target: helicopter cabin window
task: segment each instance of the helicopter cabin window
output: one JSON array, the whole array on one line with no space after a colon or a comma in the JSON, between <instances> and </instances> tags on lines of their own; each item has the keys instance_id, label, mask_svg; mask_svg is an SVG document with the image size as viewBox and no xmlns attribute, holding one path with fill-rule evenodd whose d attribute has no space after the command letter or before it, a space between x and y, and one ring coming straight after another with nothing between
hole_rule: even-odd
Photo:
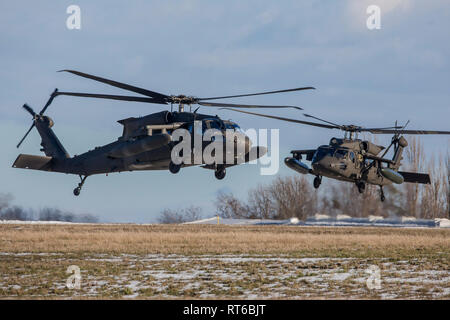
<instances>
[{"instance_id":1,"label":"helicopter cabin window","mask_svg":"<svg viewBox=\"0 0 450 320\"><path fill-rule=\"evenodd\" d=\"M348 152L347 150L339 149L335 151L335 157L339 159L345 159L347 156Z\"/></svg>"}]
</instances>

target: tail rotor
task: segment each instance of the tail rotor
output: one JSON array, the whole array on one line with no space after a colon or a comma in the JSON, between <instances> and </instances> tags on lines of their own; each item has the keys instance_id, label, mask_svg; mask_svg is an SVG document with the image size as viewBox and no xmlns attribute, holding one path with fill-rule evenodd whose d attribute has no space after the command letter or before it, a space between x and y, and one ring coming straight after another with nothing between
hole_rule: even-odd
<instances>
[{"instance_id":1,"label":"tail rotor","mask_svg":"<svg viewBox=\"0 0 450 320\"><path fill-rule=\"evenodd\" d=\"M31 114L33 118L33 122L31 126L24 136L20 141L16 147L19 148L24 141L35 126L35 122L38 118L38 117L42 116L52 102L55 97L56 97L58 90L59 89L55 89L53 93L51 95L49 99L41 111L40 111L38 115L31 107L26 104L22 106L27 112Z\"/></svg>"}]
</instances>

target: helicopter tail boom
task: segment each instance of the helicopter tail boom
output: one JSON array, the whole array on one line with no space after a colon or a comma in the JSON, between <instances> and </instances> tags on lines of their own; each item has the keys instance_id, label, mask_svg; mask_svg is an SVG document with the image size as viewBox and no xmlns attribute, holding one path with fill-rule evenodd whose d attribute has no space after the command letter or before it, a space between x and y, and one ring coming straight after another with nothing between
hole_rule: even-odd
<instances>
[{"instance_id":1,"label":"helicopter tail boom","mask_svg":"<svg viewBox=\"0 0 450 320\"><path fill-rule=\"evenodd\" d=\"M42 140L41 143L42 148L41 151L43 151L47 157L60 158L71 158L67 152L54 132L51 128L53 125L52 119L46 116L41 116L35 119L34 122L37 129Z\"/></svg>"}]
</instances>

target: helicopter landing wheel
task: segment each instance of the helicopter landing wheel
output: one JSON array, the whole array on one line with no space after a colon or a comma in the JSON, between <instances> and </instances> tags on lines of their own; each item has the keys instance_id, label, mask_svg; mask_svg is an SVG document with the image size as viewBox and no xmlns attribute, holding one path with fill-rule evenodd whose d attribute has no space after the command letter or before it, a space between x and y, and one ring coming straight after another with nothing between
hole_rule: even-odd
<instances>
[{"instance_id":1,"label":"helicopter landing wheel","mask_svg":"<svg viewBox=\"0 0 450 320\"><path fill-rule=\"evenodd\" d=\"M81 188L79 187L78 187L73 190L73 194L76 196L79 196L81 192Z\"/></svg>"},{"instance_id":2,"label":"helicopter landing wheel","mask_svg":"<svg viewBox=\"0 0 450 320\"><path fill-rule=\"evenodd\" d=\"M385 201L385 197L384 192L382 186L380 186L380 198L381 202L384 202Z\"/></svg>"},{"instance_id":3,"label":"helicopter landing wheel","mask_svg":"<svg viewBox=\"0 0 450 320\"><path fill-rule=\"evenodd\" d=\"M322 181L321 177L317 176L314 178L313 185L315 189L318 189L319 188L321 184L321 179Z\"/></svg>"},{"instance_id":4,"label":"helicopter landing wheel","mask_svg":"<svg viewBox=\"0 0 450 320\"><path fill-rule=\"evenodd\" d=\"M215 171L215 177L219 180L221 180L225 178L226 174L226 169L223 167L218 167Z\"/></svg>"},{"instance_id":5,"label":"helicopter landing wheel","mask_svg":"<svg viewBox=\"0 0 450 320\"><path fill-rule=\"evenodd\" d=\"M81 181L78 185L78 187L77 187L73 190L73 194L76 196L79 196L81 192L81 190L88 176L84 176L84 178L81 174L80 177Z\"/></svg>"},{"instance_id":6,"label":"helicopter landing wheel","mask_svg":"<svg viewBox=\"0 0 450 320\"><path fill-rule=\"evenodd\" d=\"M363 182L359 182L356 184L359 192L360 193L362 194L364 192L365 188L365 183Z\"/></svg>"},{"instance_id":7,"label":"helicopter landing wheel","mask_svg":"<svg viewBox=\"0 0 450 320\"><path fill-rule=\"evenodd\" d=\"M170 162L169 166L169 170L172 174L176 174L180 171L181 167L181 165L174 164L173 162Z\"/></svg>"}]
</instances>

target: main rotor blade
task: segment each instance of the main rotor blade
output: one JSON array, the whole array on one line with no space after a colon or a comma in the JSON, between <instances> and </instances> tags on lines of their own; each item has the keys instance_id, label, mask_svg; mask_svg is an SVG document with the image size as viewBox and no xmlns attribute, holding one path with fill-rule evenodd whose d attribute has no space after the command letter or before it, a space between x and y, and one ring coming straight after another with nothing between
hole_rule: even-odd
<instances>
[{"instance_id":1,"label":"main rotor blade","mask_svg":"<svg viewBox=\"0 0 450 320\"><path fill-rule=\"evenodd\" d=\"M401 126L394 126L390 127L376 128L362 128L360 129L369 130L381 130L396 129L400 129L404 127Z\"/></svg>"},{"instance_id":2,"label":"main rotor blade","mask_svg":"<svg viewBox=\"0 0 450 320\"><path fill-rule=\"evenodd\" d=\"M364 128L355 126L351 126L339 125L335 123L316 117L308 114L302 114L306 117L312 118L332 125L337 126L341 129L345 131L351 131L355 132L355 131L359 132L364 131L370 132L376 130L395 129L400 129L404 127L398 126L394 127L376 128Z\"/></svg>"},{"instance_id":3,"label":"main rotor blade","mask_svg":"<svg viewBox=\"0 0 450 320\"><path fill-rule=\"evenodd\" d=\"M57 91L56 96L60 95L73 96L81 97L96 98L107 99L124 101L143 102L147 103L164 104L168 104L165 101L148 97L142 97L126 96L120 95L98 94L85 93L71 92L58 92Z\"/></svg>"},{"instance_id":4,"label":"main rotor blade","mask_svg":"<svg viewBox=\"0 0 450 320\"><path fill-rule=\"evenodd\" d=\"M338 126L338 127L342 128L342 126L335 123L330 122L326 120L320 118L307 114L302 114L306 117L312 118L317 120L320 121L330 124L334 126Z\"/></svg>"},{"instance_id":5,"label":"main rotor blade","mask_svg":"<svg viewBox=\"0 0 450 320\"><path fill-rule=\"evenodd\" d=\"M303 110L303 108L296 106L289 106L269 105L256 105L236 104L216 103L198 102L199 105L213 107L226 107L226 108L230 107L237 108L295 108L293 109Z\"/></svg>"},{"instance_id":6,"label":"main rotor blade","mask_svg":"<svg viewBox=\"0 0 450 320\"><path fill-rule=\"evenodd\" d=\"M20 141L16 147L19 148L20 146L23 142L34 127L35 125L35 123L34 120L31 126L24 136Z\"/></svg>"},{"instance_id":7,"label":"main rotor blade","mask_svg":"<svg viewBox=\"0 0 450 320\"><path fill-rule=\"evenodd\" d=\"M303 124L313 126L330 129L341 129L339 126L329 125L305 121L294 119L275 116L250 112L241 110L237 110L232 108L223 108L221 109L225 109L237 112L244 113L252 115L274 119L290 122L301 124Z\"/></svg>"},{"instance_id":8,"label":"main rotor blade","mask_svg":"<svg viewBox=\"0 0 450 320\"><path fill-rule=\"evenodd\" d=\"M50 105L55 97L56 97L56 95L58 91L58 89L55 89L53 93L50 96L50 97L47 102L43 108L40 112L39 114L41 115L45 114L44 113Z\"/></svg>"},{"instance_id":9,"label":"main rotor blade","mask_svg":"<svg viewBox=\"0 0 450 320\"><path fill-rule=\"evenodd\" d=\"M256 93L249 94L245 94L228 96L216 97L202 98L198 98L198 101L205 100L223 99L241 97L252 96L261 95L272 94L277 93L288 92L305 90L316 89L313 87L302 87L300 88L288 89L282 90L272 91Z\"/></svg>"},{"instance_id":10,"label":"main rotor blade","mask_svg":"<svg viewBox=\"0 0 450 320\"><path fill-rule=\"evenodd\" d=\"M36 114L32 108L26 104L25 103L22 107L34 117Z\"/></svg>"},{"instance_id":11,"label":"main rotor blade","mask_svg":"<svg viewBox=\"0 0 450 320\"><path fill-rule=\"evenodd\" d=\"M444 131L424 130L399 130L379 129L369 129L361 128L360 131L366 131L375 134L408 134L417 135L436 134L440 134L444 135L446 134L450 134L450 131Z\"/></svg>"},{"instance_id":12,"label":"main rotor blade","mask_svg":"<svg viewBox=\"0 0 450 320\"><path fill-rule=\"evenodd\" d=\"M97 81L116 87L144 95L150 97L157 99L163 100L170 97L166 95L156 92L141 88L108 79L99 77L92 75L73 70L61 70L57 72L68 72L79 76Z\"/></svg>"}]
</instances>

